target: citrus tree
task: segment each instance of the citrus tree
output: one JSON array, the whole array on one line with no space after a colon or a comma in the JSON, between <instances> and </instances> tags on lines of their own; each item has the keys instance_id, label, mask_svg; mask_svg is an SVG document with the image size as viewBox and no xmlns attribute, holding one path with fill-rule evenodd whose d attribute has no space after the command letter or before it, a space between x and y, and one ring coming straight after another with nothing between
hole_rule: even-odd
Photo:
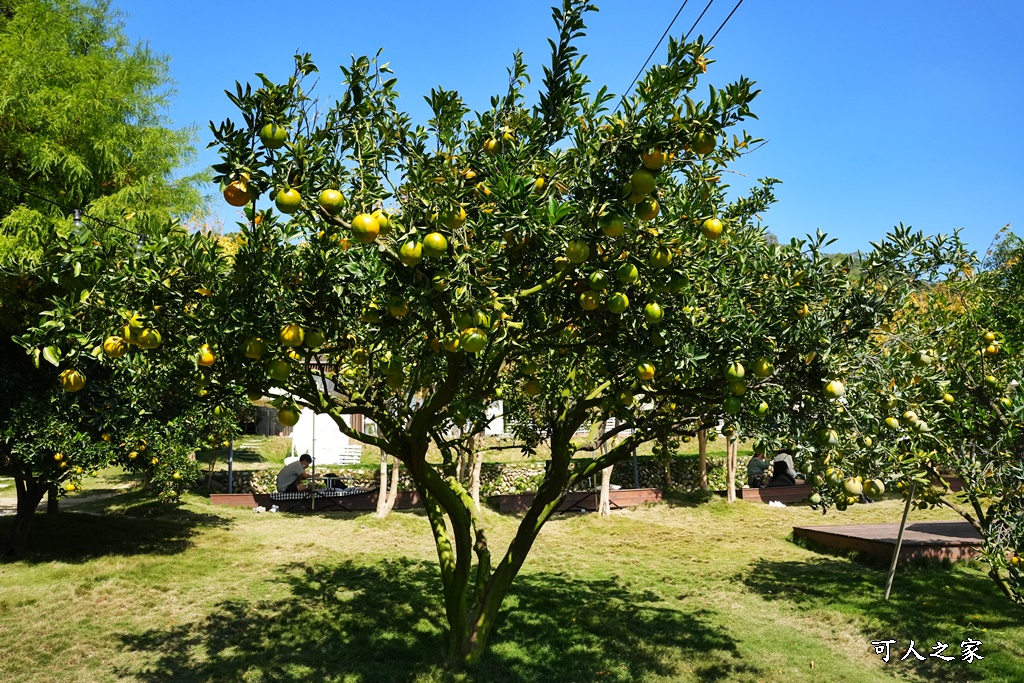
<instances>
[{"instance_id":1,"label":"citrus tree","mask_svg":"<svg viewBox=\"0 0 1024 683\"><path fill-rule=\"evenodd\" d=\"M815 480L822 488L822 506L852 504L862 491L872 497L894 487L921 508L947 506L973 525L983 537L982 556L995 583L1015 602L1023 602L1020 556L1024 550L1024 471L1022 467L1024 408L1018 386L1024 362L1021 352L1020 309L1022 302L1021 244L1011 235L984 267L965 251L960 262L931 285L918 287L892 321L880 327L867 346L842 360L849 388L821 430L812 437L806 465L817 473Z\"/></svg>"},{"instance_id":2,"label":"citrus tree","mask_svg":"<svg viewBox=\"0 0 1024 683\"><path fill-rule=\"evenodd\" d=\"M545 523L573 484L628 455L637 443L714 425L724 415L733 430L766 416L761 392L808 393L833 348L861 340L896 306L900 290L873 292L870 282L898 278L940 247L909 231L879 245L876 267L860 286L850 281L844 263L820 257L824 239L773 245L755 217L771 203L774 180L765 179L745 197L727 200L723 173L757 141L745 132L728 133L749 116L756 89L745 77L698 100L697 81L711 63L704 43L670 41L666 64L650 69L634 94L618 102L603 87L592 90L575 47L589 4L568 0L554 14L558 33L536 105L526 104L527 67L517 53L509 70L508 86L484 112L469 112L456 92L436 88L427 99L433 114L420 126L397 108L396 80L378 60L360 56L342 69L345 91L338 101L323 107L305 85L317 68L308 56L296 56L296 73L284 83L237 84L230 96L240 117L211 127L223 160L214 167L226 201L245 210L234 256L211 251L210 282L173 278L145 275L161 296L144 299L145 286L100 286L105 298L83 302L63 315L105 322L121 311L135 311L165 331L164 352L215 360L216 384L243 388L254 398L280 388L279 420L294 425L301 405L328 415L352 438L375 446L402 462L425 506L438 553L453 660L472 663L484 652L505 596ZM545 440L550 449L544 480L509 547L493 550L469 493L456 477L459 449L486 423L485 410L497 397L505 400L513 427L529 451ZM573 457L601 446L573 441L576 431L610 416L621 418L620 441L594 460ZM39 328L26 343L42 349L63 331ZM441 467L426 461L431 442L443 453ZM354 414L373 422L374 432L352 428Z\"/></svg>"},{"instance_id":3,"label":"citrus tree","mask_svg":"<svg viewBox=\"0 0 1024 683\"><path fill-rule=\"evenodd\" d=\"M2 553L17 558L24 554L34 511L45 493L58 496L82 489L86 477L111 464L144 476L147 485L162 499L175 502L199 472L191 454L204 438L215 435L221 439L237 430L237 412L248 405L237 390L214 384L199 356L189 357L172 348L164 349L160 329L136 311L108 307L102 286L158 311L168 304L161 294L172 290L164 281L209 282L217 273L210 268L221 261L211 240L203 236L190 237L180 233L152 243L140 253L116 243L103 247L88 230L55 240L41 256L0 266L0 348L0 474L15 479L19 507ZM33 342L36 338L49 340L40 346Z\"/></svg>"}]
</instances>

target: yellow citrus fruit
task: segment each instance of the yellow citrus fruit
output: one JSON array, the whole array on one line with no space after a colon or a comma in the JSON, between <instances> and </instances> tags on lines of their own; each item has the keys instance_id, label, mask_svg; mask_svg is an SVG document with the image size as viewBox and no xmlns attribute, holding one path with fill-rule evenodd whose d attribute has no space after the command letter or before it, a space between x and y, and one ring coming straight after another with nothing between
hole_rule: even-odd
<instances>
[{"instance_id":1,"label":"yellow citrus fruit","mask_svg":"<svg viewBox=\"0 0 1024 683\"><path fill-rule=\"evenodd\" d=\"M145 329L138 333L138 344L140 348L147 349L154 349L160 346L162 342L162 338L158 330L152 329Z\"/></svg>"},{"instance_id":2,"label":"yellow citrus fruit","mask_svg":"<svg viewBox=\"0 0 1024 683\"><path fill-rule=\"evenodd\" d=\"M259 135L265 147L269 149L280 149L287 141L287 130L282 126L272 123L267 123L260 131Z\"/></svg>"},{"instance_id":3,"label":"yellow citrus fruit","mask_svg":"<svg viewBox=\"0 0 1024 683\"><path fill-rule=\"evenodd\" d=\"M566 257L571 263L576 264L582 263L589 258L590 250L586 242L579 240L571 240L567 246L566 251Z\"/></svg>"},{"instance_id":4,"label":"yellow citrus fruit","mask_svg":"<svg viewBox=\"0 0 1024 683\"><path fill-rule=\"evenodd\" d=\"M278 191L274 201L279 211L285 214L294 214L300 208L302 201L300 193L293 188L285 188Z\"/></svg>"},{"instance_id":5,"label":"yellow citrus fruit","mask_svg":"<svg viewBox=\"0 0 1024 683\"><path fill-rule=\"evenodd\" d=\"M209 344L202 344L196 356L196 361L198 365L205 367L211 366L215 363L216 357Z\"/></svg>"},{"instance_id":6,"label":"yellow citrus fruit","mask_svg":"<svg viewBox=\"0 0 1024 683\"><path fill-rule=\"evenodd\" d=\"M414 239L410 239L401 246L399 254L400 261L405 265L410 267L419 264L422 260L423 245Z\"/></svg>"},{"instance_id":7,"label":"yellow citrus fruit","mask_svg":"<svg viewBox=\"0 0 1024 683\"><path fill-rule=\"evenodd\" d=\"M450 230L455 230L462 226L467 217L464 208L460 206L451 206L440 213L439 217L440 223Z\"/></svg>"},{"instance_id":8,"label":"yellow citrus fruit","mask_svg":"<svg viewBox=\"0 0 1024 683\"><path fill-rule=\"evenodd\" d=\"M522 386L523 393L529 396L538 396L542 391L542 385L536 380L532 379L525 382Z\"/></svg>"},{"instance_id":9,"label":"yellow citrus fruit","mask_svg":"<svg viewBox=\"0 0 1024 683\"><path fill-rule=\"evenodd\" d=\"M644 309L644 316L646 321L650 324L655 324L660 323L663 318L664 313L662 307L656 302L651 302L646 305Z\"/></svg>"},{"instance_id":10,"label":"yellow citrus fruit","mask_svg":"<svg viewBox=\"0 0 1024 683\"><path fill-rule=\"evenodd\" d=\"M641 168L634 171L630 178L630 182L632 187L632 194L648 195L656 188L656 179L653 173L649 170L645 168Z\"/></svg>"},{"instance_id":11,"label":"yellow citrus fruit","mask_svg":"<svg viewBox=\"0 0 1024 683\"><path fill-rule=\"evenodd\" d=\"M661 246L653 248L648 260L648 264L653 268L665 268L672 262L672 254L670 250Z\"/></svg>"},{"instance_id":12,"label":"yellow citrus fruit","mask_svg":"<svg viewBox=\"0 0 1024 683\"><path fill-rule=\"evenodd\" d=\"M638 219L644 221L648 221L653 219L660 213L660 206L657 200L648 197L643 199L637 203L635 210L635 214Z\"/></svg>"},{"instance_id":13,"label":"yellow citrus fruit","mask_svg":"<svg viewBox=\"0 0 1024 683\"><path fill-rule=\"evenodd\" d=\"M84 375L77 370L68 368L59 374L59 382L62 389L66 392L70 393L79 391L84 387L86 379Z\"/></svg>"},{"instance_id":14,"label":"yellow citrus fruit","mask_svg":"<svg viewBox=\"0 0 1024 683\"><path fill-rule=\"evenodd\" d=\"M488 339L486 333L482 330L478 328L468 328L462 332L460 339L460 344L461 348L470 353L478 353L486 347Z\"/></svg>"},{"instance_id":15,"label":"yellow citrus fruit","mask_svg":"<svg viewBox=\"0 0 1024 683\"><path fill-rule=\"evenodd\" d=\"M600 218L600 228L605 236L613 238L621 236L625 230L626 222L622 216L616 215L608 215Z\"/></svg>"},{"instance_id":16,"label":"yellow citrus fruit","mask_svg":"<svg viewBox=\"0 0 1024 683\"><path fill-rule=\"evenodd\" d=\"M329 188L322 191L319 196L319 204L329 215L335 215L340 212L345 203L345 199L341 192L335 189Z\"/></svg>"},{"instance_id":17,"label":"yellow citrus fruit","mask_svg":"<svg viewBox=\"0 0 1024 683\"><path fill-rule=\"evenodd\" d=\"M833 399L837 399L845 395L846 390L844 384L838 380L829 381L824 388L824 394L826 398Z\"/></svg>"},{"instance_id":18,"label":"yellow citrus fruit","mask_svg":"<svg viewBox=\"0 0 1024 683\"><path fill-rule=\"evenodd\" d=\"M325 341L325 336L321 331L314 329L305 330L304 332L303 344L310 349L316 349L323 345Z\"/></svg>"},{"instance_id":19,"label":"yellow citrus fruit","mask_svg":"<svg viewBox=\"0 0 1024 683\"><path fill-rule=\"evenodd\" d=\"M354 217L351 224L352 233L356 241L363 243L371 243L376 239L380 231L380 226L378 221L371 214L365 213L361 213Z\"/></svg>"},{"instance_id":20,"label":"yellow citrus fruit","mask_svg":"<svg viewBox=\"0 0 1024 683\"><path fill-rule=\"evenodd\" d=\"M658 171L668 162L669 158L668 153L661 150L659 146L655 146L641 153L641 157L642 165L646 168L652 171Z\"/></svg>"},{"instance_id":21,"label":"yellow citrus fruit","mask_svg":"<svg viewBox=\"0 0 1024 683\"><path fill-rule=\"evenodd\" d=\"M393 217L387 212L379 209L374 211L372 215L375 220L376 218L379 228L379 235L387 235L394 226Z\"/></svg>"},{"instance_id":22,"label":"yellow citrus fruit","mask_svg":"<svg viewBox=\"0 0 1024 683\"><path fill-rule=\"evenodd\" d=\"M626 284L633 282L638 278L639 274L637 267L631 263L623 263L617 270L616 274L619 281Z\"/></svg>"},{"instance_id":23,"label":"yellow citrus fruit","mask_svg":"<svg viewBox=\"0 0 1024 683\"><path fill-rule=\"evenodd\" d=\"M110 336L103 342L103 350L106 355L111 358L121 358L128 352L129 346L125 339L119 336Z\"/></svg>"},{"instance_id":24,"label":"yellow citrus fruit","mask_svg":"<svg viewBox=\"0 0 1024 683\"><path fill-rule=\"evenodd\" d=\"M298 421L300 416L298 411L292 408L285 407L280 409L277 416L280 423L285 426L290 427L294 426Z\"/></svg>"},{"instance_id":25,"label":"yellow citrus fruit","mask_svg":"<svg viewBox=\"0 0 1024 683\"><path fill-rule=\"evenodd\" d=\"M709 218L702 223L702 235L709 240L717 240L722 236L724 228L722 221L716 218Z\"/></svg>"},{"instance_id":26,"label":"yellow citrus fruit","mask_svg":"<svg viewBox=\"0 0 1024 683\"><path fill-rule=\"evenodd\" d=\"M423 244L423 248L424 254L428 257L439 257L447 254L448 242L445 236L438 232L432 232L424 237Z\"/></svg>"},{"instance_id":27,"label":"yellow citrus fruit","mask_svg":"<svg viewBox=\"0 0 1024 683\"><path fill-rule=\"evenodd\" d=\"M388 302L387 306L389 314L397 318L403 317L409 313L409 306L407 301L401 297L397 296L393 296Z\"/></svg>"},{"instance_id":28,"label":"yellow citrus fruit","mask_svg":"<svg viewBox=\"0 0 1024 683\"><path fill-rule=\"evenodd\" d=\"M284 346L293 347L297 347L302 345L304 337L304 330L297 324L292 323L283 327L279 335L279 341Z\"/></svg>"},{"instance_id":29,"label":"yellow citrus fruit","mask_svg":"<svg viewBox=\"0 0 1024 683\"><path fill-rule=\"evenodd\" d=\"M655 375L655 368L652 363L645 362L643 363L639 363L636 367L636 373L639 379L646 381L653 379Z\"/></svg>"},{"instance_id":30,"label":"yellow citrus fruit","mask_svg":"<svg viewBox=\"0 0 1024 683\"><path fill-rule=\"evenodd\" d=\"M253 359L258 359L262 357L266 350L266 343L259 337L249 337L244 343L243 350L243 354L246 358Z\"/></svg>"},{"instance_id":31,"label":"yellow citrus fruit","mask_svg":"<svg viewBox=\"0 0 1024 683\"><path fill-rule=\"evenodd\" d=\"M493 157L501 153L503 145L501 140L494 138L490 138L484 142L484 150L487 155Z\"/></svg>"},{"instance_id":32,"label":"yellow citrus fruit","mask_svg":"<svg viewBox=\"0 0 1024 683\"><path fill-rule=\"evenodd\" d=\"M691 148L700 155L707 155L713 151L717 143L716 136L699 130L691 139Z\"/></svg>"},{"instance_id":33,"label":"yellow citrus fruit","mask_svg":"<svg viewBox=\"0 0 1024 683\"><path fill-rule=\"evenodd\" d=\"M582 309L588 311L592 311L597 309L599 304L599 295L594 291L587 290L579 295L579 303Z\"/></svg>"},{"instance_id":34,"label":"yellow citrus fruit","mask_svg":"<svg viewBox=\"0 0 1024 683\"><path fill-rule=\"evenodd\" d=\"M249 188L246 182L240 180L236 180L226 186L223 191L223 195L226 202L230 205L237 207L242 207L249 203L252 199Z\"/></svg>"},{"instance_id":35,"label":"yellow citrus fruit","mask_svg":"<svg viewBox=\"0 0 1024 683\"><path fill-rule=\"evenodd\" d=\"M606 304L607 309L612 313L621 314L629 307L629 299L625 294L617 292L608 297Z\"/></svg>"}]
</instances>

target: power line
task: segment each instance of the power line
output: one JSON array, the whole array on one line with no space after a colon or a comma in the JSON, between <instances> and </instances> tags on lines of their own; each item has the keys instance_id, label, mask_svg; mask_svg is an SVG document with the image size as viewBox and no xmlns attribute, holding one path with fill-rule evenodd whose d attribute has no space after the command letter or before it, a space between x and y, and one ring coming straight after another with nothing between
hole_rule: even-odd
<instances>
[{"instance_id":1,"label":"power line","mask_svg":"<svg viewBox=\"0 0 1024 683\"><path fill-rule=\"evenodd\" d=\"M694 30L706 13L711 6L715 0L709 0L709 1L697 19L688 31L684 35L684 42L688 36L693 33Z\"/></svg>"},{"instance_id":2,"label":"power line","mask_svg":"<svg viewBox=\"0 0 1024 683\"><path fill-rule=\"evenodd\" d=\"M81 218L88 218L93 221L124 232L134 235L144 241L146 235L88 214L79 209L73 208L29 190L7 180L0 178L0 182L12 188L21 193L26 194L46 203L50 204L70 213L74 216L74 221L76 226L81 226Z\"/></svg>"},{"instance_id":3,"label":"power line","mask_svg":"<svg viewBox=\"0 0 1024 683\"><path fill-rule=\"evenodd\" d=\"M728 22L739 7L742 4L743 0L739 0L733 9L719 27L709 40L708 43L712 43L722 29Z\"/></svg>"},{"instance_id":4,"label":"power line","mask_svg":"<svg viewBox=\"0 0 1024 683\"><path fill-rule=\"evenodd\" d=\"M688 0L684 0L679 9L665 30L643 65L624 92L616 109L621 106L626 96L638 80L666 37L683 10L688 3Z\"/></svg>"}]
</instances>

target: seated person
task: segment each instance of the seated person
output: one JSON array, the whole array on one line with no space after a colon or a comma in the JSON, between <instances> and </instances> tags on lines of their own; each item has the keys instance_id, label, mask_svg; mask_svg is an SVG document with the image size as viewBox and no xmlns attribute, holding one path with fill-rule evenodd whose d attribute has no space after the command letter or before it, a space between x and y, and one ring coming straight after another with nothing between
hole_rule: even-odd
<instances>
[{"instance_id":1,"label":"seated person","mask_svg":"<svg viewBox=\"0 0 1024 683\"><path fill-rule=\"evenodd\" d=\"M764 485L766 473L772 464L765 460L764 453L755 453L747 465L747 475L748 477L747 486L751 488L758 488Z\"/></svg>"},{"instance_id":2,"label":"seated person","mask_svg":"<svg viewBox=\"0 0 1024 683\"><path fill-rule=\"evenodd\" d=\"M783 462L790 477L796 480L799 476L795 470L793 458L792 454L786 450L778 450L773 462L773 467L776 462Z\"/></svg>"},{"instance_id":3,"label":"seated person","mask_svg":"<svg viewBox=\"0 0 1024 683\"><path fill-rule=\"evenodd\" d=\"M284 467L277 476L276 483L278 492L301 492L307 490L307 486L299 482L311 477L305 470L311 465L312 461L311 455L303 454L298 460Z\"/></svg>"},{"instance_id":4,"label":"seated person","mask_svg":"<svg viewBox=\"0 0 1024 683\"><path fill-rule=\"evenodd\" d=\"M773 471L771 479L768 484L768 487L793 486L797 484L795 476L790 470L785 461L777 460L773 462Z\"/></svg>"}]
</instances>

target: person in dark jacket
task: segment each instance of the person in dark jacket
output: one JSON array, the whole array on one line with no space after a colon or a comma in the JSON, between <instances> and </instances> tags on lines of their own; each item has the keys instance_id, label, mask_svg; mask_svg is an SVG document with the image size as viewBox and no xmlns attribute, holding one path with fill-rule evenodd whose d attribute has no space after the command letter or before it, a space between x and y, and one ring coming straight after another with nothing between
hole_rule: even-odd
<instances>
[{"instance_id":1,"label":"person in dark jacket","mask_svg":"<svg viewBox=\"0 0 1024 683\"><path fill-rule=\"evenodd\" d=\"M785 461L775 461L773 464L773 470L772 477L768 484L769 487L788 486L796 486L796 481L790 472L790 469Z\"/></svg>"}]
</instances>

